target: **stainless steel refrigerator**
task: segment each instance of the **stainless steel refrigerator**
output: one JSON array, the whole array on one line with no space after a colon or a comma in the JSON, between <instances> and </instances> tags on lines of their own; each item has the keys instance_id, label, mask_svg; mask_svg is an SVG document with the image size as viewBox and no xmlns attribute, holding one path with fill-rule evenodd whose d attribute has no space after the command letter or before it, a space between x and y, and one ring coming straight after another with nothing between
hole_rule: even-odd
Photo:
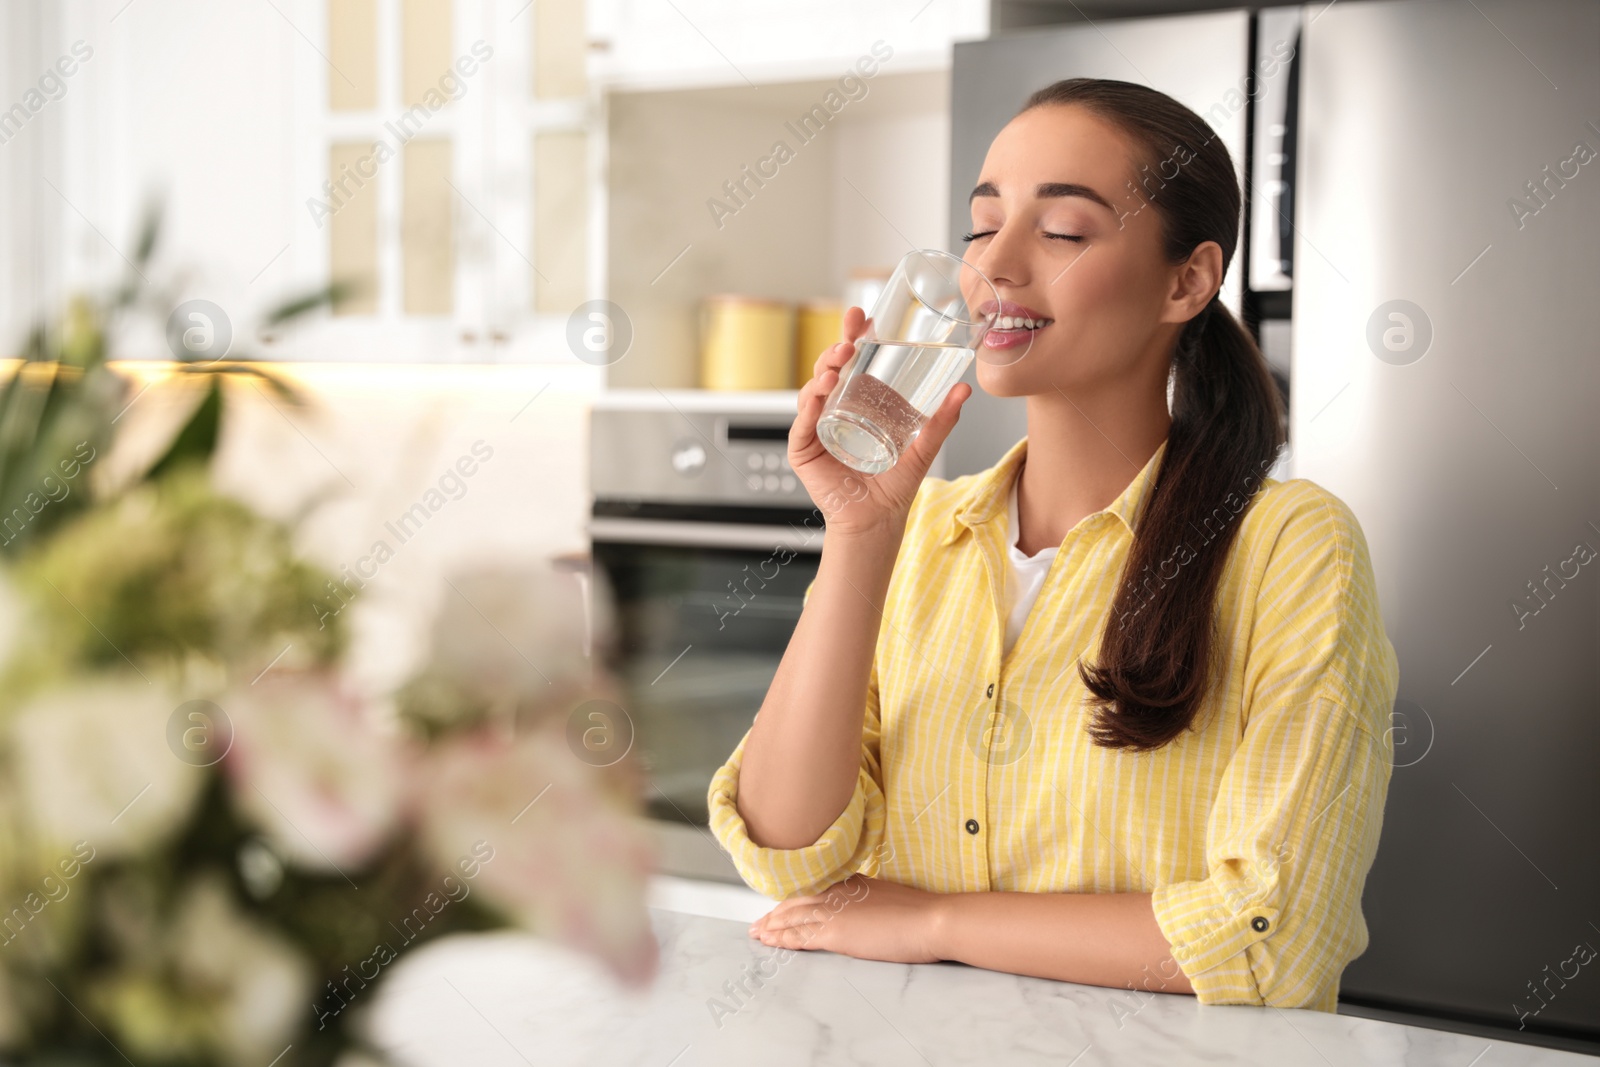
<instances>
[{"instance_id":1,"label":"stainless steel refrigerator","mask_svg":"<svg viewBox=\"0 0 1600 1067\"><path fill-rule=\"evenodd\" d=\"M1600 5L1590 0L1347 0L1341 3L1080 23L956 46L952 90L951 239L968 227L966 200L990 140L1032 89L1081 74L1152 84L1210 120L1235 156L1250 205L1223 297L1259 331L1265 352L1287 380L1291 451L1274 476L1309 478L1341 496L1359 516L1372 553L1386 625L1402 665L1393 723L1396 756L1380 848L1362 900L1371 944L1342 977L1341 1012L1421 1015L1437 1026L1597 1052L1600 1045L1600 584ZM944 451L947 474L984 469L1027 429L1021 403L975 392ZM1293 62L1246 82L1278 40L1293 39Z\"/></svg>"}]
</instances>

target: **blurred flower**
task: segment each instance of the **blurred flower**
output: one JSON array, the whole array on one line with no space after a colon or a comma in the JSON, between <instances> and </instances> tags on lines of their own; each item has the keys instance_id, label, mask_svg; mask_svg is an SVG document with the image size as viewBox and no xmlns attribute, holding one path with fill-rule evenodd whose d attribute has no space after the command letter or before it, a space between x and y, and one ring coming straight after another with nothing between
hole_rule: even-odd
<instances>
[{"instance_id":1,"label":"blurred flower","mask_svg":"<svg viewBox=\"0 0 1600 1067\"><path fill-rule=\"evenodd\" d=\"M596 598L598 617L591 617L590 599L578 577L544 567L521 570L492 569L454 575L448 580L432 627L426 668L399 692L402 714L431 732L474 723L490 715L533 721L549 715L563 715L594 687L595 668L589 645L590 633L603 643L611 629L605 598Z\"/></svg>"},{"instance_id":2,"label":"blurred flower","mask_svg":"<svg viewBox=\"0 0 1600 1067\"><path fill-rule=\"evenodd\" d=\"M288 646L291 652L279 667L330 662L343 647L343 631L335 626L320 629L313 606L328 575L294 557L288 529L213 491L205 470L191 466L135 488L112 501L73 518L19 562L15 579L31 602L26 644L12 655L12 688L21 683L30 690L91 668L121 669L131 662L150 675L158 665L198 656L210 658L250 678Z\"/></svg>"},{"instance_id":3,"label":"blurred flower","mask_svg":"<svg viewBox=\"0 0 1600 1067\"><path fill-rule=\"evenodd\" d=\"M179 700L169 692L130 673L72 684L37 696L12 722L13 769L21 784L22 803L35 832L48 845L64 850L79 841L87 841L100 859L126 856L153 846L185 822L204 781L201 772L177 759L167 744L167 723Z\"/></svg>"},{"instance_id":4,"label":"blurred flower","mask_svg":"<svg viewBox=\"0 0 1600 1067\"><path fill-rule=\"evenodd\" d=\"M295 672L276 670L229 693L222 702L235 727L234 744L223 763L235 785L235 801L240 811L262 828L275 849L291 863L305 869L346 871L367 863L395 829L401 811L400 795L407 756L396 739L379 731L371 721L370 707L352 690L342 686L333 671Z\"/></svg>"},{"instance_id":5,"label":"blurred flower","mask_svg":"<svg viewBox=\"0 0 1600 1067\"><path fill-rule=\"evenodd\" d=\"M590 787L622 772L560 767L558 734L533 749L522 743L446 751L449 774L421 774L430 753L390 733L335 672L346 645L344 622L317 611L334 587L332 576L295 556L291 529L214 490L206 466L225 428L223 375L244 374L292 401L292 391L261 366L185 363L182 373L209 374L205 396L154 463L126 460L127 383L106 366L113 316L141 309L169 316L177 290L146 284L160 213L147 214L125 279L103 299L79 299L28 334L21 367L0 385L0 514L44 491L24 532L0 545L9 567L0 577L0 887L22 910L0 956L0 1044L6 1062L73 1064L121 1059L191 1065L333 1062L361 1042L351 1012L322 1030L312 1008L315 986L389 937L387 915L422 902L421 938L492 927L523 914L635 976L654 964L654 943L641 901L647 858L613 795ZM411 722L452 727L486 712L558 714L588 679L585 603L578 588L485 574L461 579L438 622L430 713ZM548 800L602 856L592 871L579 841L553 842L552 865L543 865L544 811L506 820L503 884L470 902L452 889L476 850L423 849L406 791L436 778L445 786L435 840L488 825L502 783L519 784L548 765L565 777ZM338 298L336 285L268 313L272 328ZM43 484L44 476L79 480L65 496ZM360 893L328 873L361 870Z\"/></svg>"},{"instance_id":6,"label":"blurred flower","mask_svg":"<svg viewBox=\"0 0 1600 1067\"><path fill-rule=\"evenodd\" d=\"M189 985L210 991L225 1048L234 1062L262 1062L278 1054L302 1015L313 978L308 964L284 941L248 920L233 906L220 880L203 880L194 885L179 910L180 917L173 943L178 970Z\"/></svg>"},{"instance_id":7,"label":"blurred flower","mask_svg":"<svg viewBox=\"0 0 1600 1067\"><path fill-rule=\"evenodd\" d=\"M485 730L455 737L435 753L418 796L424 844L437 862L451 867L480 840L494 850L476 876L479 889L536 933L601 958L624 983L641 985L654 976L659 952L645 904L648 879L658 858L644 826L615 791L604 788L605 775L577 759L568 749L560 722L510 740Z\"/></svg>"},{"instance_id":8,"label":"blurred flower","mask_svg":"<svg viewBox=\"0 0 1600 1067\"><path fill-rule=\"evenodd\" d=\"M234 905L221 878L207 875L189 884L175 911L175 921L162 939L159 959L134 959L129 970L100 984L94 998L129 1053L163 1060L217 1058L228 1064L260 1064L281 1053L303 1021L314 978L310 965L283 939L248 919Z\"/></svg>"}]
</instances>

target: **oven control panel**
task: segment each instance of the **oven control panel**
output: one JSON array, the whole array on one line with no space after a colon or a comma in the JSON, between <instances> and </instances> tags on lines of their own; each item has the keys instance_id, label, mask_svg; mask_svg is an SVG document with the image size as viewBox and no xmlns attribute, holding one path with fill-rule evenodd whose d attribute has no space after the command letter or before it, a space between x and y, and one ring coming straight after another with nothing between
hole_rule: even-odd
<instances>
[{"instance_id":1,"label":"oven control panel","mask_svg":"<svg viewBox=\"0 0 1600 1067\"><path fill-rule=\"evenodd\" d=\"M735 461L735 466L743 470L745 485L751 494L793 493L799 485L788 460L786 447L742 447L730 440L727 452ZM699 478L711 457L711 451L706 444L695 440L682 440L674 446L670 459L673 471L684 478Z\"/></svg>"},{"instance_id":2,"label":"oven control panel","mask_svg":"<svg viewBox=\"0 0 1600 1067\"><path fill-rule=\"evenodd\" d=\"M605 397L591 410L591 489L594 496L665 502L708 502L810 507L810 497L787 460L788 435L795 411L795 393L781 390L768 394L706 394L696 390L676 390L620 400Z\"/></svg>"},{"instance_id":3,"label":"oven control panel","mask_svg":"<svg viewBox=\"0 0 1600 1067\"><path fill-rule=\"evenodd\" d=\"M745 479L747 487L752 493L793 493L799 482L788 463L786 449L782 451L768 449L758 450L747 450L743 452L743 461L748 472Z\"/></svg>"}]
</instances>

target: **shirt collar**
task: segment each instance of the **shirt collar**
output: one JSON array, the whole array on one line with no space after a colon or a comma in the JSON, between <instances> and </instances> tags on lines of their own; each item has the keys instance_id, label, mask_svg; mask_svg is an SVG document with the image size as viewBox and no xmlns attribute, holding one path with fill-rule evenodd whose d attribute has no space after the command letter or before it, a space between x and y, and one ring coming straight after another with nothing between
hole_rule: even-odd
<instances>
[{"instance_id":1,"label":"shirt collar","mask_svg":"<svg viewBox=\"0 0 1600 1067\"><path fill-rule=\"evenodd\" d=\"M1008 495L1026 456L1027 438L1023 437L1010 448L994 466L978 475L964 494L956 500L942 544L950 544L959 537L964 528L970 529L1006 513ZM1103 512L1117 517L1132 535L1143 502L1149 494L1168 442L1164 440L1119 496Z\"/></svg>"}]
</instances>

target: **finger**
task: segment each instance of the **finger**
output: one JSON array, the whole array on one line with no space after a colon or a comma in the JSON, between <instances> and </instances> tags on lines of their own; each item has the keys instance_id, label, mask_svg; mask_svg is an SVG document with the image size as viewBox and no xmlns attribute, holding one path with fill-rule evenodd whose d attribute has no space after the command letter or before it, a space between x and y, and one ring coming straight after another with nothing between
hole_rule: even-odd
<instances>
[{"instance_id":1,"label":"finger","mask_svg":"<svg viewBox=\"0 0 1600 1067\"><path fill-rule=\"evenodd\" d=\"M949 392L912 444L910 451L915 454L919 462L929 465L958 420L961 407L972 392L971 386L959 381Z\"/></svg>"},{"instance_id":2,"label":"finger","mask_svg":"<svg viewBox=\"0 0 1600 1067\"><path fill-rule=\"evenodd\" d=\"M822 925L813 923L768 932L762 938L763 943L775 947L793 949L814 949L824 947L820 940Z\"/></svg>"},{"instance_id":3,"label":"finger","mask_svg":"<svg viewBox=\"0 0 1600 1067\"><path fill-rule=\"evenodd\" d=\"M819 364L812 377L806 380L800 387L799 403L803 404L811 398L817 396L826 397L829 386L824 384L824 379L834 372L829 368L823 367L819 358ZM830 382L837 378L828 378Z\"/></svg>"},{"instance_id":4,"label":"finger","mask_svg":"<svg viewBox=\"0 0 1600 1067\"><path fill-rule=\"evenodd\" d=\"M801 386L797 406L802 410L815 399L816 409L820 411L821 404L833 390L842 372L840 368L854 355L849 345L842 343L831 347L820 355L814 367L812 376Z\"/></svg>"},{"instance_id":5,"label":"finger","mask_svg":"<svg viewBox=\"0 0 1600 1067\"><path fill-rule=\"evenodd\" d=\"M837 379L837 372L829 371L825 375L811 380L799 390L796 416L792 423L789 438L789 448L792 453L802 452L817 440L815 431L823 406Z\"/></svg>"},{"instance_id":6,"label":"finger","mask_svg":"<svg viewBox=\"0 0 1600 1067\"><path fill-rule=\"evenodd\" d=\"M791 452L797 455L805 451L812 443L817 442L816 427L826 402L837 386L841 372L835 369L819 367L814 378L801 387L797 400L797 415L791 426L789 439Z\"/></svg>"},{"instance_id":7,"label":"finger","mask_svg":"<svg viewBox=\"0 0 1600 1067\"><path fill-rule=\"evenodd\" d=\"M838 370L854 355L855 349L853 342L841 342L829 347L818 358L814 366L813 375L813 380L819 378L829 370Z\"/></svg>"},{"instance_id":8,"label":"finger","mask_svg":"<svg viewBox=\"0 0 1600 1067\"><path fill-rule=\"evenodd\" d=\"M860 308L851 307L845 316L842 327L843 341L827 349L820 355L813 368L813 377L819 377L831 369L840 369L853 358L857 351L856 340L865 333L870 322Z\"/></svg>"},{"instance_id":9,"label":"finger","mask_svg":"<svg viewBox=\"0 0 1600 1067\"><path fill-rule=\"evenodd\" d=\"M774 913L770 921L764 924L764 929L771 932L794 927L824 922L829 916L826 908L819 904L811 904L788 909L781 914Z\"/></svg>"},{"instance_id":10,"label":"finger","mask_svg":"<svg viewBox=\"0 0 1600 1067\"><path fill-rule=\"evenodd\" d=\"M844 341L853 341L860 336L864 331L867 318L865 311L861 308L852 306L848 308L842 319L841 328L841 336Z\"/></svg>"}]
</instances>

